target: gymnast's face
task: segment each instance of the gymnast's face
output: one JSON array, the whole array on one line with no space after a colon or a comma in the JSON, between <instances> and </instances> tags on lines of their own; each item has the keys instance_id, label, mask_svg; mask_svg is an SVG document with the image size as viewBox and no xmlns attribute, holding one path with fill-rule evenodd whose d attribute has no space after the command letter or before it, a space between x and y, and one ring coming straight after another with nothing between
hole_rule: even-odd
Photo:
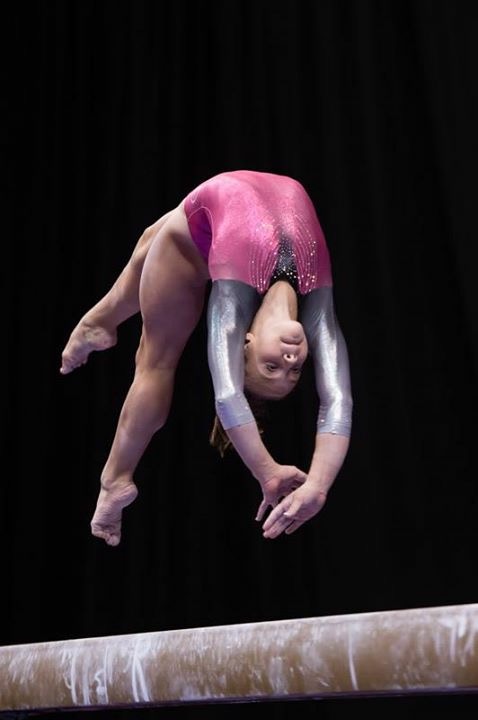
<instances>
[{"instance_id":1,"label":"gymnast's face","mask_svg":"<svg viewBox=\"0 0 478 720\"><path fill-rule=\"evenodd\" d=\"M247 333L245 348L245 385L246 389L261 397L268 399L279 399L289 394L294 388L299 380L308 351L307 341L302 325L294 320L284 320L278 322L266 324L256 331Z\"/></svg>"}]
</instances>

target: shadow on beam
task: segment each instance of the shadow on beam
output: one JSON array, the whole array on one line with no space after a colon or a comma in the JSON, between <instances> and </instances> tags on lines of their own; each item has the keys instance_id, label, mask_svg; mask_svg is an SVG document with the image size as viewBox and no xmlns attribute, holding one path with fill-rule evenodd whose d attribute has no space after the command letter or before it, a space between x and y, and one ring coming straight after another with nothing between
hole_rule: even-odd
<instances>
[{"instance_id":1,"label":"shadow on beam","mask_svg":"<svg viewBox=\"0 0 478 720\"><path fill-rule=\"evenodd\" d=\"M242 703L264 701L294 701L341 697L383 696L440 693L478 693L478 604L472 604L309 618L81 639L0 647L0 717L17 719L51 711L121 709L216 703Z\"/></svg>"}]
</instances>

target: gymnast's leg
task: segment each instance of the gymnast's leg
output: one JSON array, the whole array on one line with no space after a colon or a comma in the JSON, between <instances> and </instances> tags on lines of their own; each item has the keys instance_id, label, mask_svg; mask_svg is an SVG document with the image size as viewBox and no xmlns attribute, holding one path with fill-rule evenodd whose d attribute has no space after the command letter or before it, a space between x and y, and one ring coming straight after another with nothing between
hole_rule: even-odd
<instances>
[{"instance_id":1,"label":"gymnast's leg","mask_svg":"<svg viewBox=\"0 0 478 720\"><path fill-rule=\"evenodd\" d=\"M91 533L113 546L120 542L122 510L137 497L137 488L133 480L133 474L154 433L164 425L168 417L173 390L176 367L187 340L198 322L203 308L207 277L207 267L189 237L180 233L188 233L179 219L178 232L164 229L155 237L145 262L140 284L140 301L143 320L143 330L137 354L134 379L122 408L110 453L101 476L101 487L95 512L91 521Z\"/></svg>"},{"instance_id":2,"label":"gymnast's leg","mask_svg":"<svg viewBox=\"0 0 478 720\"><path fill-rule=\"evenodd\" d=\"M158 232L171 215L171 212L163 216L155 223L146 229L136 245L130 259L113 285L106 295L85 314L73 330L62 354L61 374L67 374L87 362L89 354L93 351L105 350L115 345L117 341L117 327L127 319L139 311L139 283L144 262L152 241Z\"/></svg>"}]
</instances>

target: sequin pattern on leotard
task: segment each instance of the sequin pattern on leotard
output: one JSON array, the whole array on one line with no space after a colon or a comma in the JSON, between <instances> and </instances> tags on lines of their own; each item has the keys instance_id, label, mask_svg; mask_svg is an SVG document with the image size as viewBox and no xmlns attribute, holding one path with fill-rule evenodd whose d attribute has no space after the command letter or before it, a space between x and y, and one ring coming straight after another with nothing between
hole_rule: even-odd
<instances>
[{"instance_id":1,"label":"sequin pattern on leotard","mask_svg":"<svg viewBox=\"0 0 478 720\"><path fill-rule=\"evenodd\" d=\"M298 290L298 275L294 252L290 241L287 237L282 236L279 241L276 264L270 280L270 285L280 280L288 282L297 292Z\"/></svg>"}]
</instances>

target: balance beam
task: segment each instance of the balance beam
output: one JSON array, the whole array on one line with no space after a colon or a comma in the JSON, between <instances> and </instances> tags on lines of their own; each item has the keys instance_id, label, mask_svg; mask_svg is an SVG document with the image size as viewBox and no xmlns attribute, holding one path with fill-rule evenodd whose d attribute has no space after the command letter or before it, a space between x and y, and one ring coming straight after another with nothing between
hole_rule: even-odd
<instances>
[{"instance_id":1,"label":"balance beam","mask_svg":"<svg viewBox=\"0 0 478 720\"><path fill-rule=\"evenodd\" d=\"M300 700L350 696L396 695L420 693L465 693L478 691L478 604L472 604L329 616L80 639L0 647L0 711L48 711L82 709L138 708L189 704Z\"/></svg>"}]
</instances>

